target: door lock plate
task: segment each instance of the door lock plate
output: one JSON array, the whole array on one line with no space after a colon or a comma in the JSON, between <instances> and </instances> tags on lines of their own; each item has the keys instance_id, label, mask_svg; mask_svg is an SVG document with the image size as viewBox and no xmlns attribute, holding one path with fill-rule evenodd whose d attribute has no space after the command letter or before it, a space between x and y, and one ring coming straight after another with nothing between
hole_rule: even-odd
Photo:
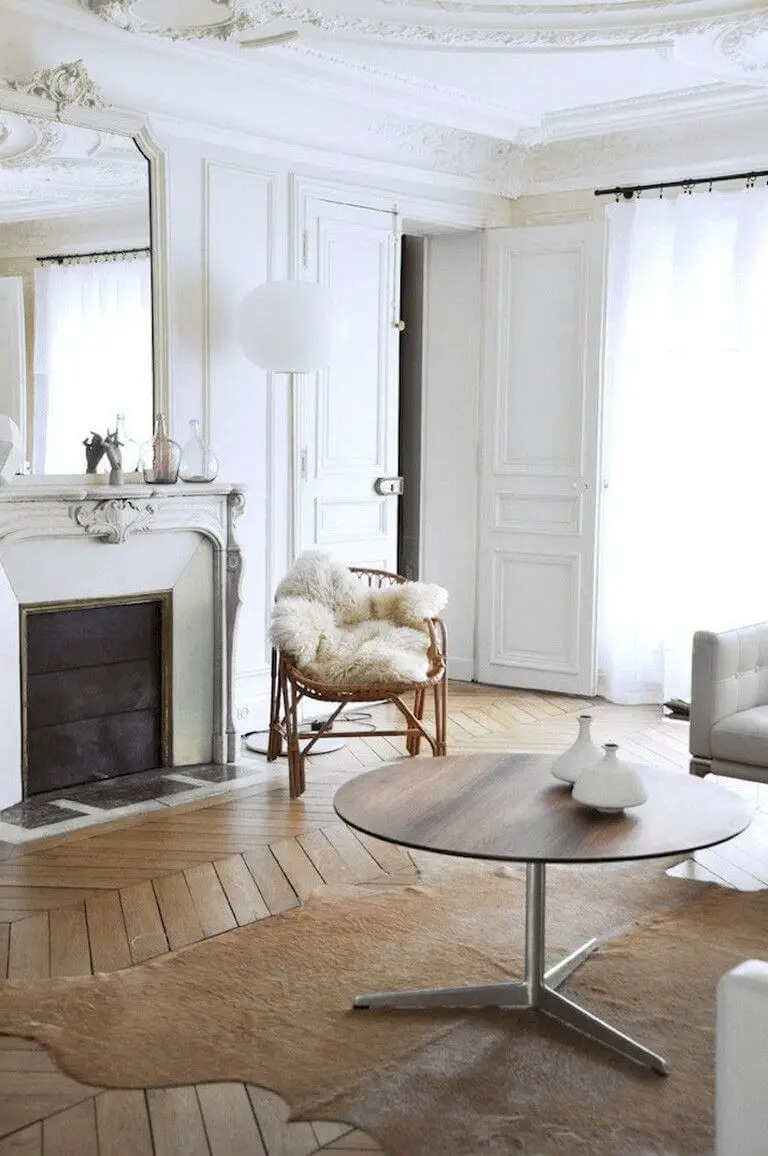
<instances>
[{"instance_id":1,"label":"door lock plate","mask_svg":"<svg viewBox=\"0 0 768 1156\"><path fill-rule=\"evenodd\" d=\"M374 487L376 493L382 495L401 495L404 490L404 479L399 475L394 477L380 477L375 480Z\"/></svg>"}]
</instances>

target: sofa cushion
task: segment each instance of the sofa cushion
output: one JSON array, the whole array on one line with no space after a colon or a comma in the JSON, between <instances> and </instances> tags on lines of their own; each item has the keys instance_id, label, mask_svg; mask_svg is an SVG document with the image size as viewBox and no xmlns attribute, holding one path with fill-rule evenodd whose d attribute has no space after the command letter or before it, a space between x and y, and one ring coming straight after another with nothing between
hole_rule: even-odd
<instances>
[{"instance_id":1,"label":"sofa cushion","mask_svg":"<svg viewBox=\"0 0 768 1156\"><path fill-rule=\"evenodd\" d=\"M713 758L761 767L768 767L768 705L756 707L730 715L715 724L711 731L711 749Z\"/></svg>"}]
</instances>

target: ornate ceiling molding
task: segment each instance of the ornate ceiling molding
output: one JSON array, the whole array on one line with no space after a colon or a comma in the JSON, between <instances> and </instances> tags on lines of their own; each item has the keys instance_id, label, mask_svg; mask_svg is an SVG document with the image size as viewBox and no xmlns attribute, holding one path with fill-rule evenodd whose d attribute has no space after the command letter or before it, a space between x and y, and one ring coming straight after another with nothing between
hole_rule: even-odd
<instances>
[{"instance_id":1,"label":"ornate ceiling molding","mask_svg":"<svg viewBox=\"0 0 768 1156\"><path fill-rule=\"evenodd\" d=\"M210 0L223 10L221 18L202 25L183 25L183 0L179 0L179 24L165 26L153 23L136 12L136 0L80 0L83 7L105 21L131 32L141 32L176 40L212 39L232 42L271 23L340 39L394 43L399 45L467 49L533 48L537 49L659 43L692 34L711 33L758 17L764 9L763 0L605 0L598 2L493 3L480 0L322 0L313 8L292 0Z\"/></svg>"},{"instance_id":2,"label":"ornate ceiling molding","mask_svg":"<svg viewBox=\"0 0 768 1156\"><path fill-rule=\"evenodd\" d=\"M730 79L740 79L753 84L763 84L768 82L768 16L763 16L706 34L682 39L674 46L674 57L680 61L707 70L716 75Z\"/></svg>"},{"instance_id":3,"label":"ornate ceiling molding","mask_svg":"<svg viewBox=\"0 0 768 1156\"><path fill-rule=\"evenodd\" d=\"M62 63L54 67L41 69L35 72L28 81L14 80L8 82L8 86L14 90L31 96L44 98L55 105L57 118L66 110L72 107L99 109L106 107L106 103L86 71L82 59L74 61Z\"/></svg>"},{"instance_id":4,"label":"ornate ceiling molding","mask_svg":"<svg viewBox=\"0 0 768 1156\"><path fill-rule=\"evenodd\" d=\"M417 161L421 166L429 166L440 172L461 176L470 176L491 186L502 195L513 197L521 193L525 152L516 144L501 141L468 132L442 127L424 122L411 122L383 116L370 122L369 131L395 150L401 162Z\"/></svg>"},{"instance_id":5,"label":"ornate ceiling molding","mask_svg":"<svg viewBox=\"0 0 768 1156\"><path fill-rule=\"evenodd\" d=\"M486 114L507 118L529 125L533 118L516 106L489 99L421 77L392 72L367 61L324 50L317 45L292 44L284 50L287 57L305 60L311 65L315 64L326 67L337 77L344 75L355 77L364 77L369 82L398 86L411 95L423 96L455 105L460 104Z\"/></svg>"},{"instance_id":6,"label":"ornate ceiling molding","mask_svg":"<svg viewBox=\"0 0 768 1156\"><path fill-rule=\"evenodd\" d=\"M0 111L0 165L4 170L23 169L46 162L57 153L62 143L64 132L63 128L54 122L35 117L23 117L28 132L23 140L17 143L20 115Z\"/></svg>"}]
</instances>

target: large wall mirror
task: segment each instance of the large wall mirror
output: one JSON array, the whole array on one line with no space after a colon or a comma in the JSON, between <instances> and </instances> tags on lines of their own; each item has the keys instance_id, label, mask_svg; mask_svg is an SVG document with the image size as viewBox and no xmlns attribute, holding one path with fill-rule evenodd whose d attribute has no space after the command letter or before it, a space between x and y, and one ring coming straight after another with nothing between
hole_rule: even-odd
<instances>
[{"instance_id":1,"label":"large wall mirror","mask_svg":"<svg viewBox=\"0 0 768 1156\"><path fill-rule=\"evenodd\" d=\"M120 425L126 472L138 466L138 447L151 436L154 399L149 162L131 137L0 109L0 411L15 418L22 430L28 471L37 474L82 474L86 472L85 442L93 431L103 437Z\"/></svg>"}]
</instances>

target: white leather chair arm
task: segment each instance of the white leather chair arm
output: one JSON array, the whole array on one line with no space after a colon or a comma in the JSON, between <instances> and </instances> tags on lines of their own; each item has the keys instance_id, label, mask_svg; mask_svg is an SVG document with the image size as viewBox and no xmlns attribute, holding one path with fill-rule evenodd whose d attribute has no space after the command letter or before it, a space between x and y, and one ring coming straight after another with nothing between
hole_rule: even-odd
<instances>
[{"instance_id":1,"label":"white leather chair arm","mask_svg":"<svg viewBox=\"0 0 768 1156\"><path fill-rule=\"evenodd\" d=\"M695 633L693 641L692 686L690 721L690 751L692 756L711 758L710 732L712 727L723 718L754 707L768 704L768 621L720 633L701 631Z\"/></svg>"}]
</instances>

